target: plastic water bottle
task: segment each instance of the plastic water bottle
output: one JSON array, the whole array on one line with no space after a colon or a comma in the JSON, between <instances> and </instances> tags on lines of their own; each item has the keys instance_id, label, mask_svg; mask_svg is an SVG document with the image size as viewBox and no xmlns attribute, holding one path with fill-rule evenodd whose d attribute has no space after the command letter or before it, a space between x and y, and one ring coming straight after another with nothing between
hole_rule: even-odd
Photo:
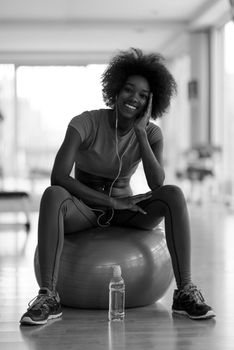
<instances>
[{"instance_id":1,"label":"plastic water bottle","mask_svg":"<svg viewBox=\"0 0 234 350\"><path fill-rule=\"evenodd\" d=\"M124 281L121 274L121 268L119 265L115 265L114 267L113 265L113 275L111 280L109 284L109 310L108 317L109 321L119 321L124 320L125 314L125 286Z\"/></svg>"}]
</instances>

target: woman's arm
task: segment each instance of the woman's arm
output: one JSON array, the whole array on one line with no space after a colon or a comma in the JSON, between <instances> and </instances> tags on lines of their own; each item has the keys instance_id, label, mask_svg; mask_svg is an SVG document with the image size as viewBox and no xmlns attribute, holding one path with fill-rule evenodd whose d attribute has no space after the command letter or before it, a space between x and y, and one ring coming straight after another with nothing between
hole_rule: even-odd
<instances>
[{"instance_id":1,"label":"woman's arm","mask_svg":"<svg viewBox=\"0 0 234 350\"><path fill-rule=\"evenodd\" d=\"M160 186L162 186L165 178L165 174L163 166L163 159L162 155L163 147L163 141L161 140L158 141L151 146L149 143L146 131L137 132L136 133L138 139L144 170L148 185L150 188L152 190Z\"/></svg>"},{"instance_id":2,"label":"woman's arm","mask_svg":"<svg viewBox=\"0 0 234 350\"><path fill-rule=\"evenodd\" d=\"M144 115L136 120L134 125L135 133L139 143L140 149L144 170L146 177L148 185L151 190L163 185L164 180L165 176L163 165L163 158L162 154L163 150L163 142L161 139L152 145L150 145L148 139L146 129L149 119L151 115L152 105L152 99L153 97L151 93L150 97L146 112L145 111Z\"/></svg>"},{"instance_id":3,"label":"woman's arm","mask_svg":"<svg viewBox=\"0 0 234 350\"><path fill-rule=\"evenodd\" d=\"M58 185L63 187L73 195L78 198L85 200L88 204L94 204L104 206L112 206L112 199L104 193L99 192L94 190L83 184L79 181L70 176L71 171L74 164L77 152L81 144L81 138L78 132L72 127L68 127L64 140L56 156L51 176L51 185Z\"/></svg>"}]
</instances>

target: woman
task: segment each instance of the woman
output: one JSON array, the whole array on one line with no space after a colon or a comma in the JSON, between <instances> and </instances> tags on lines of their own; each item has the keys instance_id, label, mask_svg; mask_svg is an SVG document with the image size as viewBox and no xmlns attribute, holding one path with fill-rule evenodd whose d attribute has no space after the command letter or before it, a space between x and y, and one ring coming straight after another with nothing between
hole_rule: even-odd
<instances>
[{"instance_id":1,"label":"woman","mask_svg":"<svg viewBox=\"0 0 234 350\"><path fill-rule=\"evenodd\" d=\"M60 317L62 313L58 294L56 288L59 264L65 234L82 230L95 226L121 225L132 226L151 230L165 217L166 239L172 262L177 288L174 293L172 310L177 313L184 314L194 319L203 319L215 316L214 312L205 302L201 294L191 280L190 263L190 229L186 203L182 192L177 186L163 184L165 176L163 166L163 140L160 128L148 120L161 117L169 106L171 98L176 91L176 83L164 64L161 56L156 54L143 54L139 49L131 49L118 55L112 59L102 78L103 95L105 103L110 108L86 112L73 118L69 124L65 138L57 154L51 176L51 186L47 188L42 197L40 209L38 235L38 245L41 282L39 293L20 320L21 324L44 324L50 319ZM133 196L129 185L130 179L142 159L143 166L150 192ZM69 175L75 163L75 178Z\"/></svg>"}]
</instances>

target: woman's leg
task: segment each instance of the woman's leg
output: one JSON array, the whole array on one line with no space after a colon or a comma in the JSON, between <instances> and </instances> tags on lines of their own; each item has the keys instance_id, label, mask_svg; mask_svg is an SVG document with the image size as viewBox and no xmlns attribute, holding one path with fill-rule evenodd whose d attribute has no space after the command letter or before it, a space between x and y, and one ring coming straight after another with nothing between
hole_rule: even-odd
<instances>
[{"instance_id":1,"label":"woman's leg","mask_svg":"<svg viewBox=\"0 0 234 350\"><path fill-rule=\"evenodd\" d=\"M183 194L179 187L171 185L165 185L152 192L152 197L142 202L138 203L147 213L147 215L132 212L128 210L120 211L116 211L111 225L126 225L144 229L151 229L157 225L165 217L165 223L166 239L172 262L175 277L178 288L179 289L191 282L190 251L190 232L189 219L186 202Z\"/></svg>"},{"instance_id":2,"label":"woman's leg","mask_svg":"<svg viewBox=\"0 0 234 350\"><path fill-rule=\"evenodd\" d=\"M47 288L52 291L56 291L56 285L58 274L59 264L64 242L64 234L86 229L96 225L96 215L84 204L74 197L62 187L58 186L50 186L45 191L42 197L40 206L38 232L38 245L39 261L41 280L41 286L39 287Z\"/></svg>"}]
</instances>

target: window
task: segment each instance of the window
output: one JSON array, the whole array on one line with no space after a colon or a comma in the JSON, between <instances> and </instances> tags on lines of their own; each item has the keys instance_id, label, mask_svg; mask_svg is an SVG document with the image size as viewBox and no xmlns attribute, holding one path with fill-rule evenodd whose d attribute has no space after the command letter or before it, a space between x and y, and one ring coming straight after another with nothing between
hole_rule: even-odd
<instances>
[{"instance_id":1,"label":"window","mask_svg":"<svg viewBox=\"0 0 234 350\"><path fill-rule=\"evenodd\" d=\"M41 172L51 171L55 155L64 137L67 126L71 118L86 110L102 108L104 104L102 100L101 85L101 75L105 69L105 65L90 65L88 66L74 67L70 66L64 67L59 66L41 67L36 67L22 66L17 69L17 98L18 152L20 162L21 172L26 172L34 170Z\"/></svg>"},{"instance_id":2,"label":"window","mask_svg":"<svg viewBox=\"0 0 234 350\"><path fill-rule=\"evenodd\" d=\"M227 197L227 201L233 201L234 193L234 163L233 159L234 149L234 102L233 98L234 94L234 49L233 45L234 39L234 22L230 22L225 25L224 32L224 105L223 128L223 150L224 172L223 174L225 182L225 191L228 195Z\"/></svg>"}]
</instances>

